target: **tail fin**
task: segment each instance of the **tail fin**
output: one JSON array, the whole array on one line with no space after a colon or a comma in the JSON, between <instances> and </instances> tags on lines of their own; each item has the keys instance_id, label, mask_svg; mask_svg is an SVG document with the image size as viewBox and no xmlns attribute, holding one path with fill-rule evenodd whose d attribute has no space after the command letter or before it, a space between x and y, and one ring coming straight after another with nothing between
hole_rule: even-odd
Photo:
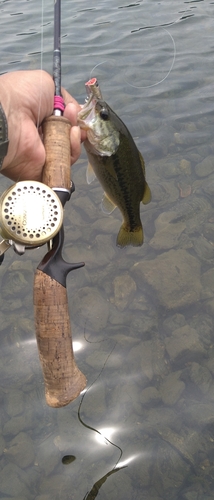
<instances>
[{"instance_id":1,"label":"tail fin","mask_svg":"<svg viewBox=\"0 0 214 500\"><path fill-rule=\"evenodd\" d=\"M117 246L122 247L124 247L128 245L137 246L141 246L143 243L144 236L143 235L143 230L142 226L138 226L134 231L130 231L125 225L126 224L122 224L117 237Z\"/></svg>"}]
</instances>

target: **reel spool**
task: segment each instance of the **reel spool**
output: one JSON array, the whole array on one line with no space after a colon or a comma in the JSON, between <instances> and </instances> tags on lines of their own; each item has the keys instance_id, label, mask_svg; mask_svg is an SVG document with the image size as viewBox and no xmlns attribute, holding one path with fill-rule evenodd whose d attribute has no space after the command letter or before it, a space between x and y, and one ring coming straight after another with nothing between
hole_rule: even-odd
<instances>
[{"instance_id":1,"label":"reel spool","mask_svg":"<svg viewBox=\"0 0 214 500\"><path fill-rule=\"evenodd\" d=\"M26 248L36 247L40 246L51 240L59 231L63 222L63 208L60 200L56 193L48 186L42 183L35 181L21 181L8 188L3 194L0 199L0 225L2 237L11 244L24 246L21 252L22 254Z\"/></svg>"}]
</instances>

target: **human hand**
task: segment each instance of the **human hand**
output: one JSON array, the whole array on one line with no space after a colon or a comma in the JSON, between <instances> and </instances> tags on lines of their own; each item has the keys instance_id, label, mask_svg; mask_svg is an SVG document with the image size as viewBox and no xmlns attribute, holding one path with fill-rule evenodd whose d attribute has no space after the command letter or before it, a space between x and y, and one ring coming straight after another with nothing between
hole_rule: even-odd
<instances>
[{"instance_id":1,"label":"human hand","mask_svg":"<svg viewBox=\"0 0 214 500\"><path fill-rule=\"evenodd\" d=\"M1 173L15 181L26 180L32 180L41 181L42 175L42 169L45 162L45 151L42 139L42 133L40 125L45 118L51 115L53 111L54 89L54 85L52 77L44 71L40 70L34 71L21 71L4 74L0 76L0 100L6 116L8 124L8 132L9 144L7 156L4 158ZM66 107L63 115L70 121L72 126L70 134L71 150L71 165L77 160L80 154L80 142L85 139L85 135L77 125L77 114L81 107L77 102L66 90L62 88L62 94Z\"/></svg>"}]
</instances>

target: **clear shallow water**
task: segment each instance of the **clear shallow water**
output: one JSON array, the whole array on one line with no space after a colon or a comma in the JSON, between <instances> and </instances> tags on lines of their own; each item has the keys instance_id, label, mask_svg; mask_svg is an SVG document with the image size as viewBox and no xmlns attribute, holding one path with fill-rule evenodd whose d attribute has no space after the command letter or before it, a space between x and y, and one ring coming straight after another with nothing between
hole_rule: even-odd
<instances>
[{"instance_id":1,"label":"clear shallow water","mask_svg":"<svg viewBox=\"0 0 214 500\"><path fill-rule=\"evenodd\" d=\"M114 243L122 220L118 211L108 218L100 210L102 190L97 182L88 187L85 180L86 160L85 152L72 170L76 190L66 207L65 220L66 231L65 258L72 261L85 260L86 266L68 277L68 290L74 340L80 348L76 353L77 364L88 378L87 393L64 409L54 410L46 406L43 394L43 383L35 341L32 296L34 270L44 254L44 249L29 252L21 258L9 251L0 270L1 288L1 319L0 396L1 401L0 472L0 498L48 500L114 499L171 500L211 500L213 496L214 459L213 450L214 413L213 354L214 266L213 193L214 171L213 132L213 38L214 4L208 1L194 2L133 2L113 1L69 2L64 0L62 11L62 45L63 85L81 102L85 100L84 83L91 74L98 77L104 97L129 127L145 159L147 179L152 191L153 201L141 210L145 239L143 248L119 250ZM40 3L33 1L0 1L2 43L0 72L41 68L41 22L44 26L43 68L52 73L53 2L44 0L43 22ZM2 192L10 182L2 177ZM175 56L175 61L169 76L160 84L171 68Z\"/></svg>"}]
</instances>

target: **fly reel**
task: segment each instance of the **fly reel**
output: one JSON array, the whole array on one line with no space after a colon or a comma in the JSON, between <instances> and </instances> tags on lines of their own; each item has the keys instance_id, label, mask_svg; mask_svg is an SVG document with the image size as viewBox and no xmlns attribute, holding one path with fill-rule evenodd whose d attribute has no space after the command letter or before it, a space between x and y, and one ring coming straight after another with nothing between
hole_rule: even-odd
<instances>
[{"instance_id":1,"label":"fly reel","mask_svg":"<svg viewBox=\"0 0 214 500\"><path fill-rule=\"evenodd\" d=\"M42 245L51 240L59 231L62 225L63 219L63 208L60 200L56 193L48 186L42 183L35 181L21 181L8 188L3 194L0 199L0 232L4 240L0 244L0 256L9 246L13 245L15 250L20 254L24 253L25 248L34 248Z\"/></svg>"}]
</instances>

